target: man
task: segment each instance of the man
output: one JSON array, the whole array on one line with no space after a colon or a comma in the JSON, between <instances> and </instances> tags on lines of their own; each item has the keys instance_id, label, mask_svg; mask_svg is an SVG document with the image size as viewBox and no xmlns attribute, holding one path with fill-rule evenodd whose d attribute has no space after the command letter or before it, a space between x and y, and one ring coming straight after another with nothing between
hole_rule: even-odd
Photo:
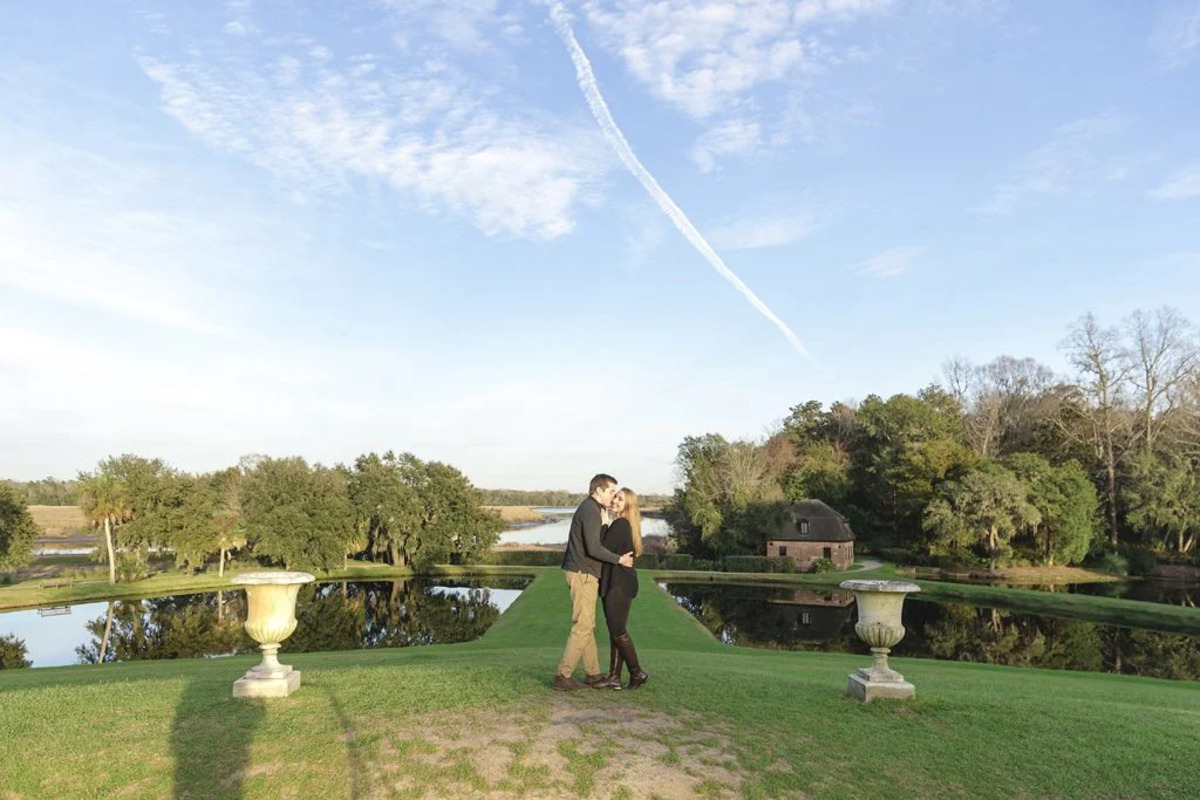
<instances>
[{"instance_id":1,"label":"man","mask_svg":"<svg viewBox=\"0 0 1200 800\"><path fill-rule=\"evenodd\" d=\"M601 545L601 534L607 510L618 487L618 481L608 474L599 474L593 477L589 485L589 496L582 502L573 516L562 567L570 591L572 606L572 628L552 688L565 691L587 688L605 679L598 660L594 631L598 587L602 564L606 562L629 567L633 564L633 552L618 556ZM585 683L580 683L573 678L573 670L581 658L585 669Z\"/></svg>"}]
</instances>

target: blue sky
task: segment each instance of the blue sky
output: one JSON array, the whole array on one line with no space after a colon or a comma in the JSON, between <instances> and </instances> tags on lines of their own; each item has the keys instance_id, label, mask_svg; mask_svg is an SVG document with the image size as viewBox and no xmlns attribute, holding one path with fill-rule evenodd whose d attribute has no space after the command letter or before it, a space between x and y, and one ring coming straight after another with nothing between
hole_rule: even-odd
<instances>
[{"instance_id":1,"label":"blue sky","mask_svg":"<svg viewBox=\"0 0 1200 800\"><path fill-rule=\"evenodd\" d=\"M1065 371L1058 345L1071 322L1088 310L1108 324L1167 303L1200 324L1200 0L1143 3L836 0L566 2L555 26L548 4L498 0L170 3L12 4L0 35L0 476L70 476L109 454L137 451L194 472L233 464L242 453L295 454L328 464L391 448L457 464L480 486L580 488L599 469L647 492L670 489L675 448L685 434L759 437L795 404L915 391L937 377L947 357L1031 356ZM631 152L762 306L758 309L685 238L629 169L590 109L564 36L569 27ZM795 334L807 357L762 313L764 308Z\"/></svg>"}]
</instances>

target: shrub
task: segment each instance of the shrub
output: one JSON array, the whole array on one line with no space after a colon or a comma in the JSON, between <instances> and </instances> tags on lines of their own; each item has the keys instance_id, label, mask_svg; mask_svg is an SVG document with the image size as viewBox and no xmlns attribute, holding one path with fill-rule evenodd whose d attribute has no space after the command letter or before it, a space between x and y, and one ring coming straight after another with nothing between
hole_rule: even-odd
<instances>
[{"instance_id":1,"label":"shrub","mask_svg":"<svg viewBox=\"0 0 1200 800\"><path fill-rule=\"evenodd\" d=\"M774 573L790 573L795 572L795 561L790 557L769 557L768 560L769 567L768 571Z\"/></svg>"},{"instance_id":2,"label":"shrub","mask_svg":"<svg viewBox=\"0 0 1200 800\"><path fill-rule=\"evenodd\" d=\"M640 555L635 557L634 564L634 568L653 569L659 568L659 555L655 553L644 552Z\"/></svg>"},{"instance_id":3,"label":"shrub","mask_svg":"<svg viewBox=\"0 0 1200 800\"><path fill-rule=\"evenodd\" d=\"M835 566L832 560L827 558L817 558L812 565L812 571L818 573L830 572L834 570Z\"/></svg>"},{"instance_id":4,"label":"shrub","mask_svg":"<svg viewBox=\"0 0 1200 800\"><path fill-rule=\"evenodd\" d=\"M694 561L692 554L677 554L666 555L662 557L662 568L673 570L692 570Z\"/></svg>"},{"instance_id":5,"label":"shrub","mask_svg":"<svg viewBox=\"0 0 1200 800\"><path fill-rule=\"evenodd\" d=\"M561 566L563 559L563 552L555 550L506 550L493 550L487 557L486 561L491 564L511 566Z\"/></svg>"},{"instance_id":6,"label":"shrub","mask_svg":"<svg viewBox=\"0 0 1200 800\"><path fill-rule=\"evenodd\" d=\"M1100 570L1109 574L1121 576L1127 576L1129 569L1129 564L1128 560L1119 554L1110 552L1104 555L1099 565Z\"/></svg>"},{"instance_id":7,"label":"shrub","mask_svg":"<svg viewBox=\"0 0 1200 800\"><path fill-rule=\"evenodd\" d=\"M6 586L14 584L14 575L10 573L6 573L0 576L0 586Z\"/></svg>"},{"instance_id":8,"label":"shrub","mask_svg":"<svg viewBox=\"0 0 1200 800\"><path fill-rule=\"evenodd\" d=\"M883 560L900 565L908 565L927 566L911 551L907 548L899 547L886 547L877 549L876 552ZM858 549L856 543L856 551L861 554L863 552Z\"/></svg>"},{"instance_id":9,"label":"shrub","mask_svg":"<svg viewBox=\"0 0 1200 800\"><path fill-rule=\"evenodd\" d=\"M12 635L0 636L0 669L13 669L30 667L32 663L28 658L27 648L24 640Z\"/></svg>"},{"instance_id":10,"label":"shrub","mask_svg":"<svg viewBox=\"0 0 1200 800\"><path fill-rule=\"evenodd\" d=\"M1130 547L1124 550L1123 555L1127 559L1129 573L1143 576L1151 574L1157 565L1159 559L1151 550L1141 547Z\"/></svg>"},{"instance_id":11,"label":"shrub","mask_svg":"<svg viewBox=\"0 0 1200 800\"><path fill-rule=\"evenodd\" d=\"M117 582L125 583L143 580L150 574L145 562L135 554L127 552L123 552L118 555L115 571Z\"/></svg>"},{"instance_id":12,"label":"shrub","mask_svg":"<svg viewBox=\"0 0 1200 800\"><path fill-rule=\"evenodd\" d=\"M715 561L707 559L693 559L692 565L692 569L698 571L713 571L719 567Z\"/></svg>"},{"instance_id":13,"label":"shrub","mask_svg":"<svg viewBox=\"0 0 1200 800\"><path fill-rule=\"evenodd\" d=\"M731 555L724 558L723 565L723 569L730 572L756 572L761 573L770 571L770 559L765 556L737 556Z\"/></svg>"}]
</instances>

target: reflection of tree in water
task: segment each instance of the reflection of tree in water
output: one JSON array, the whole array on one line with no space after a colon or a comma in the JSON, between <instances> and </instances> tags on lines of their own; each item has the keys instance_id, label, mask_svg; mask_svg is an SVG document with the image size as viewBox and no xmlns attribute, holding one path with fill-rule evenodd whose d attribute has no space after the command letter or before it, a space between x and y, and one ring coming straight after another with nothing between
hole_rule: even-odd
<instances>
[{"instance_id":1,"label":"reflection of tree in water","mask_svg":"<svg viewBox=\"0 0 1200 800\"><path fill-rule=\"evenodd\" d=\"M1194 637L1150 631L1113 628L1105 650L1106 667L1113 671L1122 673L1179 680L1200 680L1200 642Z\"/></svg>"},{"instance_id":2,"label":"reflection of tree in water","mask_svg":"<svg viewBox=\"0 0 1200 800\"><path fill-rule=\"evenodd\" d=\"M470 641L482 635L499 616L500 611L491 604L490 589L447 582L440 585L450 588L464 588L463 592L440 592L422 581L395 581L387 583L359 584L359 590L363 592L367 612L362 647L393 647Z\"/></svg>"},{"instance_id":3,"label":"reflection of tree in water","mask_svg":"<svg viewBox=\"0 0 1200 800\"><path fill-rule=\"evenodd\" d=\"M931 656L942 659L1020 666L1099 671L1103 669L1102 645L1096 624L1084 622L1014 614L996 609L957 605L939 606L927 603L922 605L938 610L935 618L925 623L922 631Z\"/></svg>"},{"instance_id":4,"label":"reflection of tree in water","mask_svg":"<svg viewBox=\"0 0 1200 800\"><path fill-rule=\"evenodd\" d=\"M221 593L223 597L213 594L182 595L143 600L119 600L110 604L110 612L85 624L93 640L75 649L82 663L98 663L102 656L105 662L192 657L250 651L255 645L244 632L240 621L244 619L244 595L240 593Z\"/></svg>"},{"instance_id":5,"label":"reflection of tree in water","mask_svg":"<svg viewBox=\"0 0 1200 800\"><path fill-rule=\"evenodd\" d=\"M907 635L893 651L895 656L935 658L1028 667L1112 672L1182 680L1200 680L1200 643L1194 637L1005 611L996 609L909 599L902 612ZM840 610L823 597L816 601L799 591L759 587L668 584L668 592L723 642L772 649L867 653L869 648L853 633L853 606Z\"/></svg>"},{"instance_id":6,"label":"reflection of tree in water","mask_svg":"<svg viewBox=\"0 0 1200 800\"><path fill-rule=\"evenodd\" d=\"M437 585L454 591L442 591L426 579L389 582L311 584L301 588L297 603L297 628L284 645L285 651L302 652L463 642L480 637L499 616L489 589L465 582L441 582ZM81 661L87 663L203 656L255 651L257 646L242 629L246 614L244 591L112 602L106 614L85 624L92 641L75 649ZM528 581L494 581L496 588L524 588Z\"/></svg>"}]
</instances>

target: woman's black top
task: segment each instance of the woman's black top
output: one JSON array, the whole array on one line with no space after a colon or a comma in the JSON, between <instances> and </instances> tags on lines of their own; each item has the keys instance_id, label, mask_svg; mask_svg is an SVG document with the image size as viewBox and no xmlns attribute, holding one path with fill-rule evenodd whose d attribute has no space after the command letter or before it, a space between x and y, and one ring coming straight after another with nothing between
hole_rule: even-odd
<instances>
[{"instance_id":1,"label":"woman's black top","mask_svg":"<svg viewBox=\"0 0 1200 800\"><path fill-rule=\"evenodd\" d=\"M600 596L606 596L610 590L629 598L636 597L638 589L638 580L635 568L605 563L602 572L600 586ZM602 545L617 555L622 555L633 550L632 526L626 518L617 518L602 533Z\"/></svg>"}]
</instances>

